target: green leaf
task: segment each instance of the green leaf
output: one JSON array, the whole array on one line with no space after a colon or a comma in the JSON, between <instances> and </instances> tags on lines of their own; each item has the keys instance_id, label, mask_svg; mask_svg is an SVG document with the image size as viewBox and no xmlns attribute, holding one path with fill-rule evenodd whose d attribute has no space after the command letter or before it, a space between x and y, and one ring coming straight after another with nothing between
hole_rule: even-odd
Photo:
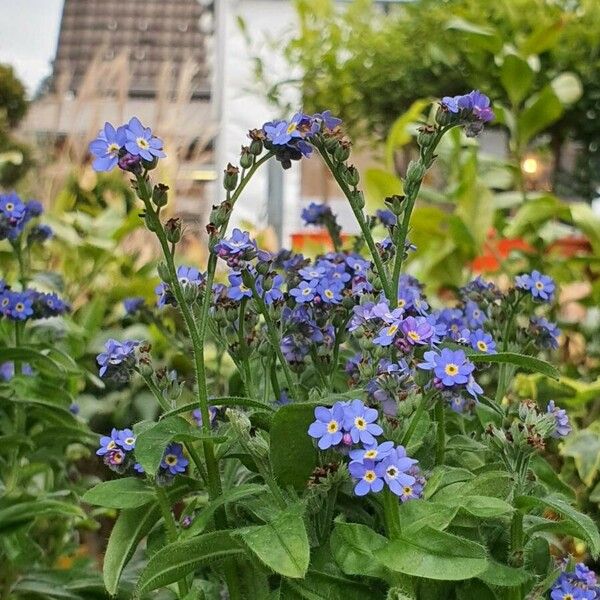
<instances>
[{"instance_id":1,"label":"green leaf","mask_svg":"<svg viewBox=\"0 0 600 600\"><path fill-rule=\"evenodd\" d=\"M495 54L501 50L502 46L502 39L496 29L489 27L484 27L466 20L460 17L452 17L447 22L446 29L456 30L462 33L472 45L489 51Z\"/></svg>"},{"instance_id":2,"label":"green leaf","mask_svg":"<svg viewBox=\"0 0 600 600\"><path fill-rule=\"evenodd\" d=\"M459 508L474 516L482 518L494 518L509 514L514 510L510 504L498 498L486 496L464 494L459 494L452 498L446 498L441 502L447 506Z\"/></svg>"},{"instance_id":3,"label":"green leaf","mask_svg":"<svg viewBox=\"0 0 600 600\"><path fill-rule=\"evenodd\" d=\"M376 168L370 168L365 170L363 177L363 183L369 211L383 207L383 202L385 198L393 195L403 195L403 185L401 179L390 172Z\"/></svg>"},{"instance_id":4,"label":"green leaf","mask_svg":"<svg viewBox=\"0 0 600 600\"><path fill-rule=\"evenodd\" d=\"M514 54L508 54L505 58L500 71L500 78L502 85L506 91L513 105L518 105L525 97L531 88L534 78L534 72L526 61Z\"/></svg>"},{"instance_id":5,"label":"green leaf","mask_svg":"<svg viewBox=\"0 0 600 600\"><path fill-rule=\"evenodd\" d=\"M282 588L281 600L296 600L297 598L307 600L363 600L367 598L381 597L383 592L379 593L373 589L373 585L368 586L353 579L348 579L336 574L311 569L304 580L287 580Z\"/></svg>"},{"instance_id":6,"label":"green leaf","mask_svg":"<svg viewBox=\"0 0 600 600\"><path fill-rule=\"evenodd\" d=\"M215 406L242 406L264 410L274 411L273 406L264 403L260 401L248 398L235 396L224 397L210 398L209 401L210 405ZM192 402L177 407L171 410L166 412L161 416L161 420L182 413L191 412L199 407L197 402Z\"/></svg>"},{"instance_id":7,"label":"green leaf","mask_svg":"<svg viewBox=\"0 0 600 600\"><path fill-rule=\"evenodd\" d=\"M244 549L232 536L232 531L216 531L183 541L179 541L169 544L153 555L142 572L137 583L135 597L138 598L148 592L168 585L181 579L191 572L208 563L230 557L242 556Z\"/></svg>"},{"instance_id":8,"label":"green leaf","mask_svg":"<svg viewBox=\"0 0 600 600\"><path fill-rule=\"evenodd\" d=\"M298 507L293 507L280 513L265 525L250 527L240 530L238 534L251 551L266 565L274 571L286 577L293 578L301 578L305 576L308 568L310 556L308 537L304 523Z\"/></svg>"},{"instance_id":9,"label":"green leaf","mask_svg":"<svg viewBox=\"0 0 600 600\"><path fill-rule=\"evenodd\" d=\"M441 580L460 580L469 579L477 576L488 568L486 549L481 545L461 537L427 527L419 530L418 535L402 536L390 542L383 548L375 552L375 557L389 569L412 576Z\"/></svg>"},{"instance_id":10,"label":"green leaf","mask_svg":"<svg viewBox=\"0 0 600 600\"><path fill-rule=\"evenodd\" d=\"M467 469L452 467L444 465L442 466L435 467L428 479L424 494L424 498L427 499L432 498L435 494L438 491L449 485L460 482L464 482L473 479L474 475Z\"/></svg>"},{"instance_id":11,"label":"green leaf","mask_svg":"<svg viewBox=\"0 0 600 600\"><path fill-rule=\"evenodd\" d=\"M203 507L193 521L191 526L187 529L183 531L182 539L186 539L202 533L209 523L211 518L217 508L223 505L235 502L250 497L265 493L268 491L265 485L251 484L244 484L223 492L220 496Z\"/></svg>"},{"instance_id":12,"label":"green leaf","mask_svg":"<svg viewBox=\"0 0 600 600\"><path fill-rule=\"evenodd\" d=\"M68 517L82 519L86 517L85 513L76 505L51 499L41 499L37 500L20 502L4 508L0 509L0 533L6 530L32 522L37 518L58 517L66 518Z\"/></svg>"},{"instance_id":13,"label":"green leaf","mask_svg":"<svg viewBox=\"0 0 600 600\"><path fill-rule=\"evenodd\" d=\"M549 463L541 456L535 453L530 460L530 466L533 471L540 481L544 483L550 492L557 492L573 499L575 498L575 493L571 487L561 480L559 476Z\"/></svg>"},{"instance_id":14,"label":"green leaf","mask_svg":"<svg viewBox=\"0 0 600 600\"><path fill-rule=\"evenodd\" d=\"M0 363L7 361L17 361L30 363L36 369L44 372L53 376L62 375L64 371L63 367L44 354L36 350L22 346L15 348L0 348Z\"/></svg>"},{"instance_id":15,"label":"green leaf","mask_svg":"<svg viewBox=\"0 0 600 600\"><path fill-rule=\"evenodd\" d=\"M202 434L197 426L178 416L171 416L147 428L137 435L135 451L135 456L146 472L152 474L156 472L160 464L166 447L172 441L182 441L193 442L211 439L215 442L221 442L225 438Z\"/></svg>"},{"instance_id":16,"label":"green leaf","mask_svg":"<svg viewBox=\"0 0 600 600\"><path fill-rule=\"evenodd\" d=\"M520 46L521 52L527 56L540 54L552 48L558 40L565 24L564 20L561 18L548 25L543 25L535 29L523 42Z\"/></svg>"},{"instance_id":17,"label":"green leaf","mask_svg":"<svg viewBox=\"0 0 600 600\"><path fill-rule=\"evenodd\" d=\"M600 534L594 522L589 516L578 511L562 500L553 496L548 496L544 498L540 498L533 496L520 496L515 499L515 507L527 509L543 509L548 507L562 516L565 520L574 525L579 533L578 536L589 545L590 552L596 558L600 553Z\"/></svg>"},{"instance_id":18,"label":"green leaf","mask_svg":"<svg viewBox=\"0 0 600 600\"><path fill-rule=\"evenodd\" d=\"M563 105L550 84L547 84L540 92L530 99L525 108L518 117L517 121L518 133L520 144L524 146L536 135L558 120L562 115L564 110Z\"/></svg>"},{"instance_id":19,"label":"green leaf","mask_svg":"<svg viewBox=\"0 0 600 600\"><path fill-rule=\"evenodd\" d=\"M511 352L503 352L495 354L484 354L467 352L470 361L477 363L485 362L498 363L506 363L515 365L525 370L532 372L538 372L557 380L559 379L560 375L557 369L549 363L540 359L533 357Z\"/></svg>"},{"instance_id":20,"label":"green leaf","mask_svg":"<svg viewBox=\"0 0 600 600\"><path fill-rule=\"evenodd\" d=\"M515 568L490 560L488 568L477 577L486 583L493 586L508 587L515 587L524 584L531 578L527 572L522 569Z\"/></svg>"},{"instance_id":21,"label":"green leaf","mask_svg":"<svg viewBox=\"0 0 600 600\"><path fill-rule=\"evenodd\" d=\"M381 536L365 525L351 523L337 522L331 534L330 543L331 550L336 561L342 571L349 575L368 576L381 578L385 577L385 570L374 557L373 553L386 545L387 541L385 537Z\"/></svg>"},{"instance_id":22,"label":"green leaf","mask_svg":"<svg viewBox=\"0 0 600 600\"><path fill-rule=\"evenodd\" d=\"M147 504L153 501L155 497L153 489L146 484L142 479L129 477L100 483L83 494L82 500L87 503L108 508L123 509L127 509L136 508Z\"/></svg>"},{"instance_id":23,"label":"green leaf","mask_svg":"<svg viewBox=\"0 0 600 600\"><path fill-rule=\"evenodd\" d=\"M274 476L282 487L293 486L297 489L304 489L307 481L317 464L317 452L313 440L307 434L308 427L314 420L314 412L315 404L302 403L283 406L275 414L270 432L270 460Z\"/></svg>"},{"instance_id":24,"label":"green leaf","mask_svg":"<svg viewBox=\"0 0 600 600\"><path fill-rule=\"evenodd\" d=\"M424 527L427 527L438 530L443 530L448 527L458 512L458 507L454 507L449 505L435 502L420 500L413 501L400 504L398 509L400 523L402 530L405 535L414 534Z\"/></svg>"},{"instance_id":25,"label":"green leaf","mask_svg":"<svg viewBox=\"0 0 600 600\"><path fill-rule=\"evenodd\" d=\"M149 505L134 509L130 509L121 511L112 529L104 557L103 572L103 579L107 590L111 596L117 593L120 578L123 570L131 558L141 540L148 534L160 518L160 510L158 506Z\"/></svg>"},{"instance_id":26,"label":"green leaf","mask_svg":"<svg viewBox=\"0 0 600 600\"><path fill-rule=\"evenodd\" d=\"M579 476L586 486L590 487L596 479L597 474L600 469L600 432L590 429L586 429L573 432L565 439L564 444L561 449L561 455L573 458Z\"/></svg>"}]
</instances>

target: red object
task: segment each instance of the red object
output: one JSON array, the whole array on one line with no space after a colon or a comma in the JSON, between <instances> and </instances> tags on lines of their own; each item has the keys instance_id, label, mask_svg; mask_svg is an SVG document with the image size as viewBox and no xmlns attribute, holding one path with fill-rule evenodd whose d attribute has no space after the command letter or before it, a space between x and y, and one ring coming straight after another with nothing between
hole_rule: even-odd
<instances>
[{"instance_id":1,"label":"red object","mask_svg":"<svg viewBox=\"0 0 600 600\"><path fill-rule=\"evenodd\" d=\"M315 251L318 253L326 251L332 251L334 248L330 237L326 229L318 229L296 232L291 234L291 243L293 252ZM341 238L343 243L348 240L352 236L342 233Z\"/></svg>"},{"instance_id":2,"label":"red object","mask_svg":"<svg viewBox=\"0 0 600 600\"><path fill-rule=\"evenodd\" d=\"M492 272L500 271L501 261L507 258L511 252L515 251L528 252L534 252L534 249L526 241L521 238L498 238L495 230L491 229L488 233L488 238L484 245L484 253L473 260L471 264L472 271L477 273Z\"/></svg>"}]
</instances>

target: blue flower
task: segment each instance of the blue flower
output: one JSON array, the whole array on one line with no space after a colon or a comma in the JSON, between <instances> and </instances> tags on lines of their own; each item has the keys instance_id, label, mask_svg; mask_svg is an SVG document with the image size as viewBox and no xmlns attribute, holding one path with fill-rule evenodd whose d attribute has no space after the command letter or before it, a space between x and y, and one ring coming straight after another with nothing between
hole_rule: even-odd
<instances>
[{"instance_id":1,"label":"blue flower","mask_svg":"<svg viewBox=\"0 0 600 600\"><path fill-rule=\"evenodd\" d=\"M487 319L486 315L481 309L478 304L472 301L468 301L465 306L465 315L467 324L470 328L474 328L479 327L483 325Z\"/></svg>"},{"instance_id":2,"label":"blue flower","mask_svg":"<svg viewBox=\"0 0 600 600\"><path fill-rule=\"evenodd\" d=\"M121 343L113 339L108 339L105 345L105 351L101 353L97 356L97 361L100 367L99 372L100 377L103 377L108 371L120 366L129 367L133 366L135 351L140 342L135 340L127 340Z\"/></svg>"},{"instance_id":3,"label":"blue flower","mask_svg":"<svg viewBox=\"0 0 600 600\"><path fill-rule=\"evenodd\" d=\"M135 447L136 437L131 429L125 429L117 432L117 443L121 448L127 452L133 450Z\"/></svg>"},{"instance_id":4,"label":"blue flower","mask_svg":"<svg viewBox=\"0 0 600 600\"><path fill-rule=\"evenodd\" d=\"M174 442L174 443L169 444L165 450L160 466L164 470L171 475L174 475L185 472L189 462L183 454L183 446L179 443Z\"/></svg>"},{"instance_id":5,"label":"blue flower","mask_svg":"<svg viewBox=\"0 0 600 600\"><path fill-rule=\"evenodd\" d=\"M351 450L349 454L350 458L355 461L362 462L365 460L380 461L390 454L394 449L394 443L389 440L378 445L376 443L359 449Z\"/></svg>"},{"instance_id":6,"label":"blue flower","mask_svg":"<svg viewBox=\"0 0 600 600\"><path fill-rule=\"evenodd\" d=\"M100 439L100 446L96 452L97 455L102 456L106 455L109 452L118 449L118 439L119 431L113 427L110 436L102 436Z\"/></svg>"},{"instance_id":7,"label":"blue flower","mask_svg":"<svg viewBox=\"0 0 600 600\"><path fill-rule=\"evenodd\" d=\"M344 407L341 402L336 402L331 409L323 407L316 407L314 413L316 420L310 426L308 430L308 434L315 439L319 439L318 446L321 450L325 450L340 443L343 436L343 425L345 414Z\"/></svg>"},{"instance_id":8,"label":"blue flower","mask_svg":"<svg viewBox=\"0 0 600 600\"><path fill-rule=\"evenodd\" d=\"M141 309L144 305L145 301L143 297L131 297L123 300L124 307L127 314L131 315L135 313Z\"/></svg>"},{"instance_id":9,"label":"blue flower","mask_svg":"<svg viewBox=\"0 0 600 600\"><path fill-rule=\"evenodd\" d=\"M241 254L249 250L256 250L256 243L250 239L250 235L248 231L242 232L239 228L234 228L231 237L223 239L215 245L214 252L221 258L225 259L233 255Z\"/></svg>"},{"instance_id":10,"label":"blue flower","mask_svg":"<svg viewBox=\"0 0 600 600\"><path fill-rule=\"evenodd\" d=\"M7 381L11 380L14 376L15 370L14 362L8 361L0 364L0 381ZM25 375L29 376L33 374L33 370L30 364L26 363L21 363L21 375Z\"/></svg>"},{"instance_id":11,"label":"blue flower","mask_svg":"<svg viewBox=\"0 0 600 600\"><path fill-rule=\"evenodd\" d=\"M326 110L321 113L315 113L312 118L316 121L321 121L327 130L332 130L341 125L342 119L332 116L331 112L330 110Z\"/></svg>"},{"instance_id":12,"label":"blue flower","mask_svg":"<svg viewBox=\"0 0 600 600\"><path fill-rule=\"evenodd\" d=\"M386 209L385 210L379 209L376 212L376 216L383 225L390 227L396 224L397 218L395 214L391 211Z\"/></svg>"},{"instance_id":13,"label":"blue flower","mask_svg":"<svg viewBox=\"0 0 600 600\"><path fill-rule=\"evenodd\" d=\"M525 274L516 277L515 282L518 289L529 291L534 299L538 299L549 302L552 301L555 288L554 280L550 277L542 274L539 271L535 270L529 274Z\"/></svg>"},{"instance_id":14,"label":"blue flower","mask_svg":"<svg viewBox=\"0 0 600 600\"><path fill-rule=\"evenodd\" d=\"M310 302L314 299L318 282L317 280L313 280L309 282L303 281L302 280L296 288L292 288L289 292L290 296L294 297L297 303L303 303Z\"/></svg>"},{"instance_id":15,"label":"blue flower","mask_svg":"<svg viewBox=\"0 0 600 600\"><path fill-rule=\"evenodd\" d=\"M365 406L362 401L355 399L344 409L344 429L349 432L354 443L362 443L366 445L372 445L376 443L375 436L380 436L383 432L382 428L375 422L378 418L378 414L377 410Z\"/></svg>"},{"instance_id":16,"label":"blue flower","mask_svg":"<svg viewBox=\"0 0 600 600\"><path fill-rule=\"evenodd\" d=\"M209 419L209 423L211 427L215 424L217 416L218 410L217 406L208 406ZM202 417L202 413L200 409L195 409L192 411L192 415L198 427L202 427L203 421Z\"/></svg>"},{"instance_id":17,"label":"blue flower","mask_svg":"<svg viewBox=\"0 0 600 600\"><path fill-rule=\"evenodd\" d=\"M383 460L384 473L383 477L390 490L397 496L401 496L406 493L405 488L414 486L416 478L407 472L418 462L416 460L408 457L404 446L399 446Z\"/></svg>"},{"instance_id":18,"label":"blue flower","mask_svg":"<svg viewBox=\"0 0 600 600\"><path fill-rule=\"evenodd\" d=\"M92 165L95 170L100 172L112 170L118 163L120 149L127 144L126 126L121 126L115 129L112 124L106 122L103 129L99 133L97 137L89 145L90 152L95 158Z\"/></svg>"},{"instance_id":19,"label":"blue flower","mask_svg":"<svg viewBox=\"0 0 600 600\"><path fill-rule=\"evenodd\" d=\"M326 219L333 216L331 209L327 204L321 203L314 203L313 201L310 205L302 210L301 216L306 225L322 225Z\"/></svg>"},{"instance_id":20,"label":"blue flower","mask_svg":"<svg viewBox=\"0 0 600 600\"><path fill-rule=\"evenodd\" d=\"M129 122L125 128L126 141L124 145L127 151L134 156L140 156L143 160L151 161L155 158L162 158L166 156L163 150L163 141L152 135L151 129L143 126L137 117L133 117Z\"/></svg>"},{"instance_id":21,"label":"blue flower","mask_svg":"<svg viewBox=\"0 0 600 600\"><path fill-rule=\"evenodd\" d=\"M366 460L361 462L357 461L351 461L348 468L350 473L358 481L354 489L354 493L358 496L363 496L371 492L378 493L383 489L384 485L383 477L384 471L384 467L382 462L375 463L373 460Z\"/></svg>"},{"instance_id":22,"label":"blue flower","mask_svg":"<svg viewBox=\"0 0 600 600\"><path fill-rule=\"evenodd\" d=\"M344 288L343 283L324 279L317 285L317 291L323 302L327 304L339 304L342 299L342 291Z\"/></svg>"},{"instance_id":23,"label":"blue flower","mask_svg":"<svg viewBox=\"0 0 600 600\"><path fill-rule=\"evenodd\" d=\"M534 336L536 343L543 348L556 349L558 346L558 339L561 333L560 329L553 323L542 317L530 317L530 329Z\"/></svg>"},{"instance_id":24,"label":"blue flower","mask_svg":"<svg viewBox=\"0 0 600 600\"><path fill-rule=\"evenodd\" d=\"M420 345L428 343L434 334L434 330L425 317L414 317L410 316L402 321L401 327L405 340L411 345L419 344Z\"/></svg>"},{"instance_id":25,"label":"blue flower","mask_svg":"<svg viewBox=\"0 0 600 600\"><path fill-rule=\"evenodd\" d=\"M425 362L419 364L418 367L427 370L433 370L435 376L441 383L444 387L451 387L458 384L468 384L470 375L474 369L474 364L467 360L465 353L461 350L454 351L447 348L443 348L440 353L433 351L425 352L424 356Z\"/></svg>"},{"instance_id":26,"label":"blue flower","mask_svg":"<svg viewBox=\"0 0 600 600\"><path fill-rule=\"evenodd\" d=\"M381 329L376 337L372 340L374 344L381 346L387 346L391 345L394 341L400 326L400 322L394 322Z\"/></svg>"},{"instance_id":27,"label":"blue flower","mask_svg":"<svg viewBox=\"0 0 600 600\"><path fill-rule=\"evenodd\" d=\"M478 350L480 352L488 354L492 354L496 353L496 347L495 342L490 334L486 333L483 329L478 329L471 333L469 337L469 342L474 350Z\"/></svg>"},{"instance_id":28,"label":"blue flower","mask_svg":"<svg viewBox=\"0 0 600 600\"><path fill-rule=\"evenodd\" d=\"M315 279L319 279L325 275L326 269L322 267L312 266L311 268L310 266L299 270L298 273L304 280L309 281Z\"/></svg>"},{"instance_id":29,"label":"blue flower","mask_svg":"<svg viewBox=\"0 0 600 600\"><path fill-rule=\"evenodd\" d=\"M50 239L53 235L53 231L51 227L45 224L39 224L32 227L27 237L29 243L37 242L38 243L42 243Z\"/></svg>"},{"instance_id":30,"label":"blue flower","mask_svg":"<svg viewBox=\"0 0 600 600\"><path fill-rule=\"evenodd\" d=\"M238 301L245 297L249 298L252 297L252 290L244 285L241 274L237 273L231 273L228 277L230 285L227 292L227 297L233 300Z\"/></svg>"},{"instance_id":31,"label":"blue flower","mask_svg":"<svg viewBox=\"0 0 600 600\"><path fill-rule=\"evenodd\" d=\"M546 412L554 417L555 421L555 430L552 437L557 438L566 437L572 430L567 411L556 406L554 400L552 400L548 403Z\"/></svg>"}]
</instances>

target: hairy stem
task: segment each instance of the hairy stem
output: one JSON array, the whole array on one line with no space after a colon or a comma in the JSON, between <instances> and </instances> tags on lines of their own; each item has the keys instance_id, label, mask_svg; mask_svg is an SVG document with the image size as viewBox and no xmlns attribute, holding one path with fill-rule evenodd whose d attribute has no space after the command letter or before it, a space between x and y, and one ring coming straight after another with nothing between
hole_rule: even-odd
<instances>
[{"instance_id":1,"label":"hairy stem","mask_svg":"<svg viewBox=\"0 0 600 600\"><path fill-rule=\"evenodd\" d=\"M436 465L440 465L444 463L445 455L445 409L444 402L440 397L435 404L434 411L434 416L436 423L436 459L435 461Z\"/></svg>"}]
</instances>

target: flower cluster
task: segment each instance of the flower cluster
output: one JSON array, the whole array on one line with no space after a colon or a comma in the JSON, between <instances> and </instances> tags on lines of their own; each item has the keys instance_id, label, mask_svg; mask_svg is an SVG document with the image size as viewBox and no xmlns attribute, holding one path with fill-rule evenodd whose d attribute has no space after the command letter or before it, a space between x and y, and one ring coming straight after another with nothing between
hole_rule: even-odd
<instances>
[{"instance_id":1,"label":"flower cluster","mask_svg":"<svg viewBox=\"0 0 600 600\"><path fill-rule=\"evenodd\" d=\"M546 412L554 417L555 425L555 430L552 437L559 438L566 437L572 430L567 411L556 406L554 400L551 400L548 404Z\"/></svg>"},{"instance_id":2,"label":"flower cluster","mask_svg":"<svg viewBox=\"0 0 600 600\"><path fill-rule=\"evenodd\" d=\"M197 297L201 286L204 281L204 276L197 268L189 266L182 265L177 268L177 278L184 291L187 301L191 304ZM168 305L176 306L177 302L169 284L162 282L155 287L155 293L157 296L157 306L162 307Z\"/></svg>"},{"instance_id":3,"label":"flower cluster","mask_svg":"<svg viewBox=\"0 0 600 600\"><path fill-rule=\"evenodd\" d=\"M32 218L39 217L43 212L43 208L40 202L36 200L31 200L24 202L16 193L12 192L7 194L0 194L0 240L7 239L14 241L21 235ZM52 236L52 229L46 225L35 225L30 230L28 237L28 242L44 242Z\"/></svg>"},{"instance_id":4,"label":"flower cluster","mask_svg":"<svg viewBox=\"0 0 600 600\"><path fill-rule=\"evenodd\" d=\"M122 474L131 468L138 474L144 474L144 469L135 459L136 436L132 430L128 428L121 430L113 428L110 435L101 437L96 454L103 457L103 461L110 469ZM185 472L189 463L183 452L183 447L180 443L172 442L166 447L160 465L156 480L162 483L169 483L175 475Z\"/></svg>"},{"instance_id":5,"label":"flower cluster","mask_svg":"<svg viewBox=\"0 0 600 600\"><path fill-rule=\"evenodd\" d=\"M534 300L545 302L551 302L553 299L555 288L555 284L552 278L543 274L536 270L535 270L528 274L524 274L516 277L516 288L530 293Z\"/></svg>"},{"instance_id":6,"label":"flower cluster","mask_svg":"<svg viewBox=\"0 0 600 600\"><path fill-rule=\"evenodd\" d=\"M316 407L314 412L316 420L309 426L308 435L318 440L318 447L322 450L338 447L346 450L352 448L348 454L352 460L349 464L349 472L356 481L354 491L357 496L363 496L371 492L378 493L386 486L403 501L420 497L425 481L416 465L418 461L407 456L405 448L401 446L394 447L393 442L378 443L376 438L383 433L383 429L376 422L378 418L377 410L365 406L363 402L357 399L350 402L336 402L331 408L323 407ZM361 448L355 448L356 444L362 444Z\"/></svg>"},{"instance_id":7,"label":"flower cluster","mask_svg":"<svg viewBox=\"0 0 600 600\"><path fill-rule=\"evenodd\" d=\"M484 94L476 90L474 90L467 94L451 97L447 96L442 98L436 120L443 125L456 123L464 126L466 134L471 137L478 135L482 130L485 123L490 122L494 117L494 113L490 105L490 99Z\"/></svg>"},{"instance_id":8,"label":"flower cluster","mask_svg":"<svg viewBox=\"0 0 600 600\"><path fill-rule=\"evenodd\" d=\"M572 571L563 571L553 585L550 594L551 600L594 600L600 598L600 587L598 584L596 573L582 563L577 563Z\"/></svg>"},{"instance_id":9,"label":"flower cluster","mask_svg":"<svg viewBox=\"0 0 600 600\"><path fill-rule=\"evenodd\" d=\"M291 167L291 161L310 156L312 152L310 141L314 136L321 132L328 135L334 134L342 122L339 118L332 116L329 110L322 113L317 113L311 116L300 112L295 114L288 120L277 120L265 123L262 128L265 147L269 150L273 150L278 161L286 168Z\"/></svg>"},{"instance_id":10,"label":"flower cluster","mask_svg":"<svg viewBox=\"0 0 600 600\"><path fill-rule=\"evenodd\" d=\"M145 302L144 298L140 297L131 297L123 299L123 304L125 311L128 315L132 315L138 312L145 306Z\"/></svg>"},{"instance_id":11,"label":"flower cluster","mask_svg":"<svg viewBox=\"0 0 600 600\"><path fill-rule=\"evenodd\" d=\"M13 361L8 361L0 364L0 381L10 381L14 377L15 371L15 365ZM34 373L31 365L27 363L20 364L20 371L22 375L30 376Z\"/></svg>"},{"instance_id":12,"label":"flower cluster","mask_svg":"<svg viewBox=\"0 0 600 600\"><path fill-rule=\"evenodd\" d=\"M127 124L115 128L112 124L107 122L96 138L89 145L90 153L94 156L93 167L97 172L110 171L118 165L120 169L136 173L141 171L141 167L148 168L153 167L157 159L165 157L162 140L154 136L150 128L144 127L137 117L133 117Z\"/></svg>"},{"instance_id":13,"label":"flower cluster","mask_svg":"<svg viewBox=\"0 0 600 600\"><path fill-rule=\"evenodd\" d=\"M0 279L0 315L10 320L17 321L23 321L32 319L43 319L61 315L69 311L69 305L61 299L54 293L45 293L30 289L26 289L23 291L14 291L7 286Z\"/></svg>"},{"instance_id":14,"label":"flower cluster","mask_svg":"<svg viewBox=\"0 0 600 600\"><path fill-rule=\"evenodd\" d=\"M97 355L97 362L100 368L99 373L100 377L104 377L122 381L128 381L131 370L136 366L136 349L141 343L135 340L127 340L122 343L110 338L105 344L105 351Z\"/></svg>"},{"instance_id":15,"label":"flower cluster","mask_svg":"<svg viewBox=\"0 0 600 600\"><path fill-rule=\"evenodd\" d=\"M307 207L302 210L301 216L306 225L324 225L326 220L333 216L331 209L327 204L311 202Z\"/></svg>"}]
</instances>

